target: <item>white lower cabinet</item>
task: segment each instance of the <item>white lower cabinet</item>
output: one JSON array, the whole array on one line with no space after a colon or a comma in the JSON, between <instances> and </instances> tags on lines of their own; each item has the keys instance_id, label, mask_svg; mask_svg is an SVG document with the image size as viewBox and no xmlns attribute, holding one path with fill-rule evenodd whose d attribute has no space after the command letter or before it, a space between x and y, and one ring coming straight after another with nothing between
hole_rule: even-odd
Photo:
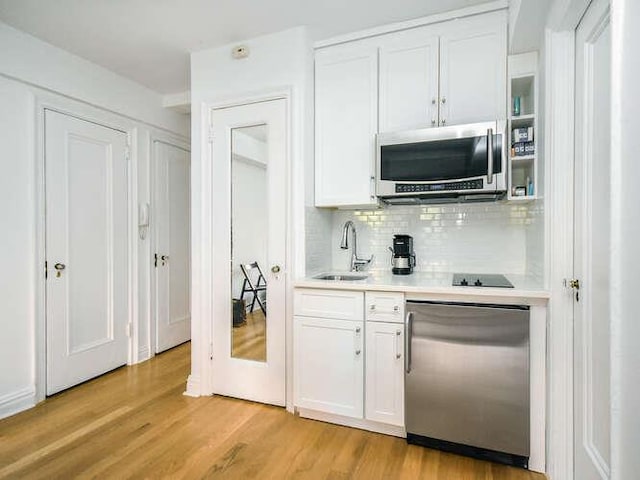
<instances>
[{"instance_id":1,"label":"white lower cabinet","mask_svg":"<svg viewBox=\"0 0 640 480\"><path fill-rule=\"evenodd\" d=\"M365 419L400 426L404 426L404 325L396 323L366 322L366 378L365 401Z\"/></svg>"},{"instance_id":2,"label":"white lower cabinet","mask_svg":"<svg viewBox=\"0 0 640 480\"><path fill-rule=\"evenodd\" d=\"M350 417L363 418L364 359L364 321L342 320L312 317L294 316L295 395L297 407Z\"/></svg>"},{"instance_id":3,"label":"white lower cabinet","mask_svg":"<svg viewBox=\"0 0 640 480\"><path fill-rule=\"evenodd\" d=\"M404 295L392 292L365 292L324 289L300 289L294 292L294 399L295 406L306 411L306 416L314 413L323 415L322 419L396 435L403 436L404 418L404 325L402 321L404 306ZM340 417L327 418L326 414L335 415ZM365 303L368 308L365 321Z\"/></svg>"}]
</instances>

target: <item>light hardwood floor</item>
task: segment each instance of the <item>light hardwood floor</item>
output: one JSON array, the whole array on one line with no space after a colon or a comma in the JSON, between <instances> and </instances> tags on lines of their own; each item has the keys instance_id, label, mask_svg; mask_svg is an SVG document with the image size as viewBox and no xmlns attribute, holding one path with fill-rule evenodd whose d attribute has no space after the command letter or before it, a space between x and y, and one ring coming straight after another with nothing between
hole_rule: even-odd
<instances>
[{"instance_id":1,"label":"light hardwood floor","mask_svg":"<svg viewBox=\"0 0 640 480\"><path fill-rule=\"evenodd\" d=\"M232 328L233 339L232 346L232 356L236 358L240 358L259 361L266 361L266 321L265 316L261 309L257 308L252 312L246 313L246 324Z\"/></svg>"},{"instance_id":2,"label":"light hardwood floor","mask_svg":"<svg viewBox=\"0 0 640 480\"><path fill-rule=\"evenodd\" d=\"M543 476L517 469L469 459L409 445L402 439L299 418L289 414L283 409L219 396L194 398L182 396L189 368L189 345L185 344L140 365L123 368L50 398L33 409L0 421L0 478L43 479L97 478L118 479L132 478L237 479L367 479L508 480L541 480Z\"/></svg>"}]
</instances>

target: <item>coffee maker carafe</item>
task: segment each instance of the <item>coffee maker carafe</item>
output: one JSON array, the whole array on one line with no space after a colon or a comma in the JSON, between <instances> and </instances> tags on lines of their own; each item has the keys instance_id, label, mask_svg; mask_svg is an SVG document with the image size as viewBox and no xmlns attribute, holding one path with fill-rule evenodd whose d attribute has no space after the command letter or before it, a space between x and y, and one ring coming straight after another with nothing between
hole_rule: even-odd
<instances>
[{"instance_id":1,"label":"coffee maker carafe","mask_svg":"<svg viewBox=\"0 0 640 480\"><path fill-rule=\"evenodd\" d=\"M415 253L413 249L413 238L408 235L394 235L393 242L393 248L389 247L392 254L391 262L392 266L392 273L398 275L406 275L411 274L416 263Z\"/></svg>"}]
</instances>

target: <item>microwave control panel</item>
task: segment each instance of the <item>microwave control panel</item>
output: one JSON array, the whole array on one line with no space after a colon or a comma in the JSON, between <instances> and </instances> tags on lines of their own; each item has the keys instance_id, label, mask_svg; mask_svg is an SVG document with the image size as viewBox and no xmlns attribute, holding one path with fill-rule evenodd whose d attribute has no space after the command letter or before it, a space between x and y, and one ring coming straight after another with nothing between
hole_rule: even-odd
<instances>
[{"instance_id":1,"label":"microwave control panel","mask_svg":"<svg viewBox=\"0 0 640 480\"><path fill-rule=\"evenodd\" d=\"M472 190L483 189L483 179L474 179L476 180L471 180L456 182L452 182L429 184L395 184L395 193L409 193L432 192L449 191Z\"/></svg>"}]
</instances>

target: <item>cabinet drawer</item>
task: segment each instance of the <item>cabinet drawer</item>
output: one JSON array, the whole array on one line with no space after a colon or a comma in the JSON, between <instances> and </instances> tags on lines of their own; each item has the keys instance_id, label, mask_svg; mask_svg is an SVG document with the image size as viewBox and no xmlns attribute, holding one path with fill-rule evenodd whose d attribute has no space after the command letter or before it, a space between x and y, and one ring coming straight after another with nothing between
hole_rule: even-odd
<instances>
[{"instance_id":1,"label":"cabinet drawer","mask_svg":"<svg viewBox=\"0 0 640 480\"><path fill-rule=\"evenodd\" d=\"M402 323L404 320L404 294L393 292L366 292L365 301L365 312L367 321L380 321L396 323Z\"/></svg>"},{"instance_id":2,"label":"cabinet drawer","mask_svg":"<svg viewBox=\"0 0 640 480\"><path fill-rule=\"evenodd\" d=\"M348 320L357 320L362 321L364 318L364 292L358 292L334 290L310 289L296 289L294 295L294 315L299 316L315 317Z\"/></svg>"}]
</instances>

